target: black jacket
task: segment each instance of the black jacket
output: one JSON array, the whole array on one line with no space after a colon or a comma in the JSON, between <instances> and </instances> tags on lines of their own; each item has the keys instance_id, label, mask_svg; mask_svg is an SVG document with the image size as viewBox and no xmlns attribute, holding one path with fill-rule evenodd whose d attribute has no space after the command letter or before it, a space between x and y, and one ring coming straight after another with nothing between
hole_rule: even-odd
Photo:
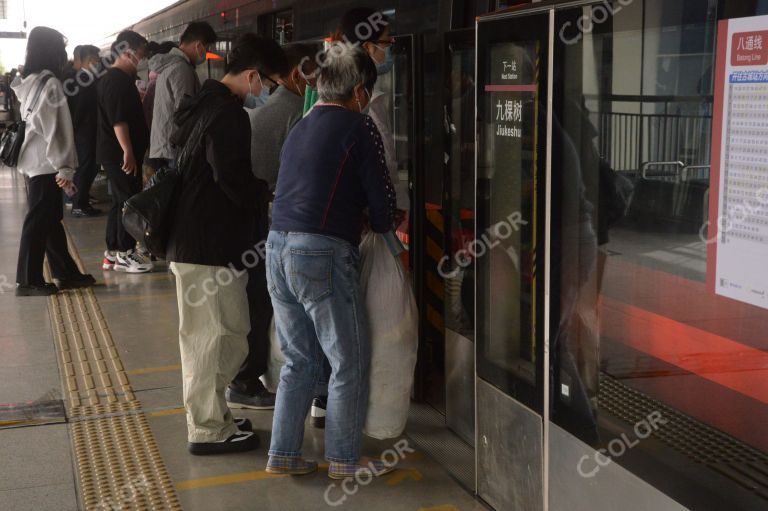
<instances>
[{"instance_id":1,"label":"black jacket","mask_svg":"<svg viewBox=\"0 0 768 511\"><path fill-rule=\"evenodd\" d=\"M180 194L170 235L167 256L167 261L212 266L232 266L238 269L243 269L243 254L256 245L259 204L263 203L268 191L266 183L255 178L251 172L250 151L251 135L249 118L241 102L226 86L215 80L206 80L197 96L185 98L174 117L177 129L172 138L174 145L180 147L179 166L181 177Z\"/></svg>"},{"instance_id":2,"label":"black jacket","mask_svg":"<svg viewBox=\"0 0 768 511\"><path fill-rule=\"evenodd\" d=\"M85 153L95 153L96 147L97 125L97 93L96 76L84 70L77 72L72 71L68 74L63 83L73 124L74 133L79 159L83 160Z\"/></svg>"}]
</instances>

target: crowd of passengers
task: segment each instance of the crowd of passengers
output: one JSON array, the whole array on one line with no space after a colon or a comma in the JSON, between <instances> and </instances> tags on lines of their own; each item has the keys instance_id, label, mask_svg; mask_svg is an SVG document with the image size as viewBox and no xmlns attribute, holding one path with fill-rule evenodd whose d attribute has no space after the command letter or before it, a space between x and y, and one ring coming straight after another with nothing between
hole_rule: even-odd
<instances>
[{"instance_id":1,"label":"crowd of passengers","mask_svg":"<svg viewBox=\"0 0 768 511\"><path fill-rule=\"evenodd\" d=\"M74 61L68 67L65 36L49 27L37 27L30 32L25 62L12 86L27 126L17 169L27 178L28 209L21 234L16 295L43 296L96 284L93 276L83 273L70 254L63 224L64 199L71 198L73 217L99 216L89 191L100 169L107 175L112 204L107 214L103 270L136 273L152 272L154 260L123 227L122 213L125 202L142 191L147 177L160 168L177 170L181 182L166 256L176 280L179 316L179 335L189 451L196 455L251 451L260 444L249 420L235 418L230 409L275 409L267 471L276 474L307 474L317 470L317 463L301 456L307 413L325 428L325 452L331 478L349 477L365 464L380 475L392 469L381 461L361 458L361 439L367 404L371 349L359 276L361 233L389 233L405 214L397 205L394 146L379 78L392 70L392 39L385 15L362 7L346 13L328 49L302 44L282 46L270 39L247 33L232 44L223 79L200 82L196 67L204 63L218 36L206 22L189 23L178 42L150 42L133 30L119 33L106 59L96 46L77 46ZM275 396L262 383L270 354L270 325L272 316L285 362ZM264 245L266 257L254 262L242 255ZM212 281L220 283L214 293L197 300L202 288ZM44 281L44 255L55 283ZM146 62L148 81L137 79Z\"/></svg>"}]
</instances>

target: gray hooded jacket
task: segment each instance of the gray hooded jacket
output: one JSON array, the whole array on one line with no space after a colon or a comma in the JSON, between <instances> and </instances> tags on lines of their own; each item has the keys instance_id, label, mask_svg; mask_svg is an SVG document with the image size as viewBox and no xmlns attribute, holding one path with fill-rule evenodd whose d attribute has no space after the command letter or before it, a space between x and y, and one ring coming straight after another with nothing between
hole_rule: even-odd
<instances>
[{"instance_id":1,"label":"gray hooded jacket","mask_svg":"<svg viewBox=\"0 0 768 511\"><path fill-rule=\"evenodd\" d=\"M194 66L180 49L174 48L169 53L156 55L149 60L149 71L155 71L158 75L156 83L150 143L150 158L175 159L176 151L170 141L171 135L174 130L173 116L185 95L193 96L197 94L200 89L200 82Z\"/></svg>"}]
</instances>

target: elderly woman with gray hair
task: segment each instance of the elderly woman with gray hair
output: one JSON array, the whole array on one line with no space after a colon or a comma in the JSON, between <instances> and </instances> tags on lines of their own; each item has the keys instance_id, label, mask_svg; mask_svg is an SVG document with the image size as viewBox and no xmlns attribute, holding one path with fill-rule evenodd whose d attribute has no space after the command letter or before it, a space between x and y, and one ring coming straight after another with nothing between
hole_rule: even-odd
<instances>
[{"instance_id":1,"label":"elderly woman with gray hair","mask_svg":"<svg viewBox=\"0 0 768 511\"><path fill-rule=\"evenodd\" d=\"M367 465L374 474L380 475L393 469L379 460L365 461L360 458L362 432L367 410L371 351L366 309L359 281L359 244L367 208L372 230L382 234L392 229L395 197L386 164L382 140L371 118L361 113L368 104L377 75L375 64L360 46L336 43L326 53L318 78L319 101L312 112L292 130L283 146L267 249L267 281L274 309L276 330L285 360L277 393L267 472L278 474L306 475L317 470L317 463L303 458L301 453L305 422L325 357L330 361L331 375L329 382L325 436L325 452L331 478L340 479L353 476Z\"/></svg>"}]
</instances>

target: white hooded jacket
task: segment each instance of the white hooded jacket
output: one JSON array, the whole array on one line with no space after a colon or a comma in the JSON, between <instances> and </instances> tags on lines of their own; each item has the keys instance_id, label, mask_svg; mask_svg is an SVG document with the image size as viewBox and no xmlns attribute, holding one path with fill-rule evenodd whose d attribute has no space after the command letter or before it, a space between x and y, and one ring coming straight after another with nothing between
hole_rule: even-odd
<instances>
[{"instance_id":1,"label":"white hooded jacket","mask_svg":"<svg viewBox=\"0 0 768 511\"><path fill-rule=\"evenodd\" d=\"M30 177L52 174L68 181L72 181L77 165L77 160L71 116L61 81L54 77L47 80L36 104L30 105L40 85L40 78L46 74L53 74L48 71L29 75L25 78L17 77L11 85L21 104L21 117L26 120L25 138L20 153L17 167L20 172Z\"/></svg>"}]
</instances>

